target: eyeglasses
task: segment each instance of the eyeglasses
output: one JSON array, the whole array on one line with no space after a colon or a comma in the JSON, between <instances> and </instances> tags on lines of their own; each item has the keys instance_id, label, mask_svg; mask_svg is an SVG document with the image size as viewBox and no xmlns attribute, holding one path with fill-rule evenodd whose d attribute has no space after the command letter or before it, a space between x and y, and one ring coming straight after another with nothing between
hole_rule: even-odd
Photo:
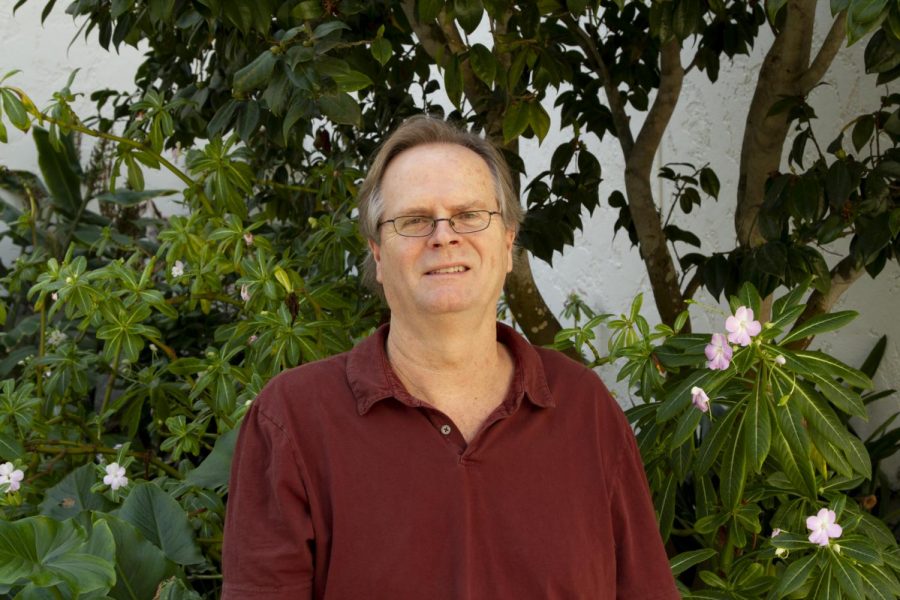
<instances>
[{"instance_id":1,"label":"eyeglasses","mask_svg":"<svg viewBox=\"0 0 900 600\"><path fill-rule=\"evenodd\" d=\"M435 230L438 222L447 221L453 231L460 234L473 233L487 229L490 225L492 216L502 214L498 211L478 210L461 212L448 218L435 218L424 216L403 216L379 222L378 227L390 222L398 235L406 237L423 237L430 236Z\"/></svg>"}]
</instances>

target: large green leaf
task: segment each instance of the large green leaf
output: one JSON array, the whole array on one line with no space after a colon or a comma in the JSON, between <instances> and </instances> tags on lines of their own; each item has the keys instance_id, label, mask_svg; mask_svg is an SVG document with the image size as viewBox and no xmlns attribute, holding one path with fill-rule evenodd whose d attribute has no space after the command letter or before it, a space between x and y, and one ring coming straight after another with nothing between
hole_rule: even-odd
<instances>
[{"instance_id":1,"label":"large green leaf","mask_svg":"<svg viewBox=\"0 0 900 600\"><path fill-rule=\"evenodd\" d=\"M266 49L251 62L236 72L234 75L233 85L235 92L244 93L259 87L268 82L271 77L274 68L279 58L268 49Z\"/></svg>"},{"instance_id":2,"label":"large green leaf","mask_svg":"<svg viewBox=\"0 0 900 600\"><path fill-rule=\"evenodd\" d=\"M728 441L732 441L736 438L733 432L734 424L741 411L732 408L721 418L713 423L710 431L704 438L696 458L695 465L695 474L700 475L705 474L712 465L724 445Z\"/></svg>"},{"instance_id":3,"label":"large green leaf","mask_svg":"<svg viewBox=\"0 0 900 600\"><path fill-rule=\"evenodd\" d=\"M231 462L239 429L235 428L217 438L212 452L197 468L188 473L185 482L199 487L210 488L215 488L226 485L229 479Z\"/></svg>"},{"instance_id":4,"label":"large green leaf","mask_svg":"<svg viewBox=\"0 0 900 600\"><path fill-rule=\"evenodd\" d=\"M744 449L744 436L741 431L748 423L748 419L742 419L735 436L734 443L725 450L720 473L720 493L723 504L727 508L734 508L741 502L746 481L746 453Z\"/></svg>"},{"instance_id":5,"label":"large green leaf","mask_svg":"<svg viewBox=\"0 0 900 600\"><path fill-rule=\"evenodd\" d=\"M201 563L204 559L194 540L193 533L186 514L176 500L156 485L149 483L143 483L135 486L125 500L118 516L136 527L145 538L160 548L171 561L184 565Z\"/></svg>"},{"instance_id":6,"label":"large green leaf","mask_svg":"<svg viewBox=\"0 0 900 600\"><path fill-rule=\"evenodd\" d=\"M12 461L21 458L24 454L25 450L21 443L13 437L2 434L0 434L0 462Z\"/></svg>"},{"instance_id":7,"label":"large green leaf","mask_svg":"<svg viewBox=\"0 0 900 600\"><path fill-rule=\"evenodd\" d=\"M790 342L807 338L826 332L838 329L849 323L857 317L858 313L854 311L839 311L837 312L824 314L813 317L799 325L781 340L780 344L784 345Z\"/></svg>"},{"instance_id":8,"label":"large green leaf","mask_svg":"<svg viewBox=\"0 0 900 600\"><path fill-rule=\"evenodd\" d=\"M804 491L809 499L815 501L817 493L814 468L810 458L810 443L808 433L803 425L802 416L798 408L794 404L789 402L786 406L775 408L777 416L776 423L781 435L775 437L781 439L784 443L782 448L786 454L779 457L781 463L792 462L799 480L794 484Z\"/></svg>"},{"instance_id":9,"label":"large green leaf","mask_svg":"<svg viewBox=\"0 0 900 600\"><path fill-rule=\"evenodd\" d=\"M793 592L801 587L808 579L815 565L816 554L810 554L791 563L778 580L778 584L772 594L773 598L781 598Z\"/></svg>"},{"instance_id":10,"label":"large green leaf","mask_svg":"<svg viewBox=\"0 0 900 600\"><path fill-rule=\"evenodd\" d=\"M861 371L850 367L832 356L818 351L803 351L793 352L783 351L788 366L803 374L816 374L822 377L835 378L840 378L850 385L864 389L870 389L873 385L872 380Z\"/></svg>"},{"instance_id":11,"label":"large green leaf","mask_svg":"<svg viewBox=\"0 0 900 600\"><path fill-rule=\"evenodd\" d=\"M70 591L83 595L108 590L116 580L112 558L115 552L113 537L108 527L103 524L94 527L90 539L82 527L72 520L57 521L41 515L11 522L0 521L0 584L12 585L28 582L30 590L26 595L37 589L61 586L57 589L66 597L75 597Z\"/></svg>"},{"instance_id":12,"label":"large green leaf","mask_svg":"<svg viewBox=\"0 0 900 600\"><path fill-rule=\"evenodd\" d=\"M746 464L753 469L756 473L760 472L771 445L771 421L766 393L766 384L760 375L749 397L742 427L744 442Z\"/></svg>"},{"instance_id":13,"label":"large green leaf","mask_svg":"<svg viewBox=\"0 0 900 600\"><path fill-rule=\"evenodd\" d=\"M717 551L712 548L705 548L705 549L683 552L670 559L670 568L674 576L677 575L691 567L717 555Z\"/></svg>"},{"instance_id":14,"label":"large green leaf","mask_svg":"<svg viewBox=\"0 0 900 600\"><path fill-rule=\"evenodd\" d=\"M355 125L359 125L361 117L361 110L359 104L347 93L325 94L319 98L319 105L322 111L329 119L338 124Z\"/></svg>"},{"instance_id":15,"label":"large green leaf","mask_svg":"<svg viewBox=\"0 0 900 600\"><path fill-rule=\"evenodd\" d=\"M153 598L160 582L176 573L178 569L174 563L168 560L162 551L142 536L133 525L109 514L105 514L101 518L108 526L115 540L115 551L117 577L115 585L110 594L114 599L131 600L135 598Z\"/></svg>"},{"instance_id":16,"label":"large green leaf","mask_svg":"<svg viewBox=\"0 0 900 600\"><path fill-rule=\"evenodd\" d=\"M77 158L77 154L69 136L65 136L61 138L62 143L58 149L51 144L48 131L39 127L34 127L33 134L38 154L38 163L46 186L51 196L51 202L60 210L70 217L74 216L80 208L83 200L81 189L80 168Z\"/></svg>"},{"instance_id":17,"label":"large green leaf","mask_svg":"<svg viewBox=\"0 0 900 600\"><path fill-rule=\"evenodd\" d=\"M46 490L44 499L40 505L41 514L45 515L58 520L62 520L73 517L86 510L105 511L112 509L113 504L103 496L91 491L91 486L98 482L98 477L93 464L86 464L72 471L54 486Z\"/></svg>"}]
</instances>

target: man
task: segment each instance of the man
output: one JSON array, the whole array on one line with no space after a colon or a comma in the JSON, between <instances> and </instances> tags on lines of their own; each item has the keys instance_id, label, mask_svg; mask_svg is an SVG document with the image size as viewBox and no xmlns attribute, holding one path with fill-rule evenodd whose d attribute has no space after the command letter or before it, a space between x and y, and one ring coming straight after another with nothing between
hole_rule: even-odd
<instances>
[{"instance_id":1,"label":"man","mask_svg":"<svg viewBox=\"0 0 900 600\"><path fill-rule=\"evenodd\" d=\"M522 213L506 165L490 143L434 119L419 116L404 123L382 146L360 191L360 227L369 242L371 268L391 310L391 321L348 353L292 369L271 380L244 419L233 463L223 555L225 600L267 598L512 599L579 598L678 599L660 539L638 451L624 415L593 372L558 353L534 347L507 326L496 323L496 307L506 274L511 270L513 242Z\"/></svg>"}]
</instances>

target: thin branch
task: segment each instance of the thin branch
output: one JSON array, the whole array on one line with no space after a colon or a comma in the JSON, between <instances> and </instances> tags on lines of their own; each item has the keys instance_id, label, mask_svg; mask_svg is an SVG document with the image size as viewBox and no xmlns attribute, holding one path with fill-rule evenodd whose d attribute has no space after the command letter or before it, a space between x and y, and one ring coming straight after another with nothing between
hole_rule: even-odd
<instances>
[{"instance_id":1,"label":"thin branch","mask_svg":"<svg viewBox=\"0 0 900 600\"><path fill-rule=\"evenodd\" d=\"M561 18L586 54L590 62L598 73L603 84L616 131L626 162L630 156L635 142L630 127L630 120L618 89L612 81L607 67L600 53L593 40L578 24L571 15L567 14Z\"/></svg>"},{"instance_id":2,"label":"thin branch","mask_svg":"<svg viewBox=\"0 0 900 600\"><path fill-rule=\"evenodd\" d=\"M824 76L842 45L846 34L846 25L847 13L845 9L838 14L813 61L805 72L798 77L798 84L802 95L806 95Z\"/></svg>"},{"instance_id":3,"label":"thin branch","mask_svg":"<svg viewBox=\"0 0 900 600\"><path fill-rule=\"evenodd\" d=\"M685 300L692 299L694 295L701 286L703 279L701 271L698 267L682 293Z\"/></svg>"}]
</instances>

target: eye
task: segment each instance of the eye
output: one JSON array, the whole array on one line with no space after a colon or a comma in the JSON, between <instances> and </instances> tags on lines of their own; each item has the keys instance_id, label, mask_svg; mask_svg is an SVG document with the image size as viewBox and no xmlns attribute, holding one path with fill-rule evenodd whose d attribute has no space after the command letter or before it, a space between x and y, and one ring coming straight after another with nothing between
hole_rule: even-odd
<instances>
[{"instance_id":1,"label":"eye","mask_svg":"<svg viewBox=\"0 0 900 600\"><path fill-rule=\"evenodd\" d=\"M472 223L473 222L477 222L483 219L482 211L468 211L457 214L454 218L455 221Z\"/></svg>"},{"instance_id":2,"label":"eye","mask_svg":"<svg viewBox=\"0 0 900 600\"><path fill-rule=\"evenodd\" d=\"M397 220L398 224L404 227L416 227L420 226L424 224L430 220L430 218L423 217L419 216L410 216L406 217L402 217Z\"/></svg>"}]
</instances>

